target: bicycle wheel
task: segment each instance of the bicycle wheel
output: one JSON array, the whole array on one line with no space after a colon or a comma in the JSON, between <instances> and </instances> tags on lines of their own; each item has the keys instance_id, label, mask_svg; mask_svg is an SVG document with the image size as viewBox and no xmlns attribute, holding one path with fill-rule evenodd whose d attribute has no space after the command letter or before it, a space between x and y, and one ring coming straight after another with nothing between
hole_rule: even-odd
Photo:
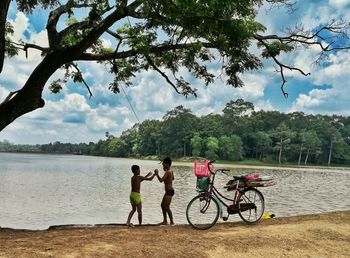
<instances>
[{"instance_id":1,"label":"bicycle wheel","mask_svg":"<svg viewBox=\"0 0 350 258\"><path fill-rule=\"evenodd\" d=\"M260 191L256 189L252 188L251 189L247 188L249 189L244 189L241 193L240 200L238 204L239 210L238 208L238 213L242 220L247 223L249 224L253 224L259 221L263 215L265 206L264 202L264 198Z\"/></svg>"},{"instance_id":2,"label":"bicycle wheel","mask_svg":"<svg viewBox=\"0 0 350 258\"><path fill-rule=\"evenodd\" d=\"M186 211L186 216L187 220L191 226L195 229L201 230L205 230L211 228L217 221L219 217L219 205L216 199L210 196L210 197L203 195L198 195L191 200L188 205Z\"/></svg>"}]
</instances>

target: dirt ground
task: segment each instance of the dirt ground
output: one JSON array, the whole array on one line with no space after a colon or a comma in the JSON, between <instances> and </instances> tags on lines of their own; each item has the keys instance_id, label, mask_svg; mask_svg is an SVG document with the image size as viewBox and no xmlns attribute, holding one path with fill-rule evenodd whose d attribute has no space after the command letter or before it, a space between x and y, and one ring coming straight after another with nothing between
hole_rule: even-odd
<instances>
[{"instance_id":1,"label":"dirt ground","mask_svg":"<svg viewBox=\"0 0 350 258\"><path fill-rule=\"evenodd\" d=\"M16 230L0 228L0 257L114 257L299 257L349 257L350 251L350 211L338 212L282 218L277 218L265 220L256 225L250 226L246 225L242 222L236 223L221 223L206 231L196 231L186 225L172 226L148 226L129 228L122 226L66 228L35 231Z\"/></svg>"}]
</instances>

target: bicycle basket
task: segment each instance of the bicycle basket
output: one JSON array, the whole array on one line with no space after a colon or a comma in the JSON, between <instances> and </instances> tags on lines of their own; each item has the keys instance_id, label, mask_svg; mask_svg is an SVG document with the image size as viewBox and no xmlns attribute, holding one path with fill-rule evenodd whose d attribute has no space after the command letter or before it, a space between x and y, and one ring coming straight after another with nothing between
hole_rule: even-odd
<instances>
[{"instance_id":1,"label":"bicycle basket","mask_svg":"<svg viewBox=\"0 0 350 258\"><path fill-rule=\"evenodd\" d=\"M197 177L197 186L196 186L198 191L207 191L209 186L210 180L210 178L208 177Z\"/></svg>"},{"instance_id":2,"label":"bicycle basket","mask_svg":"<svg viewBox=\"0 0 350 258\"><path fill-rule=\"evenodd\" d=\"M196 177L211 177L211 174L208 169L208 163L211 161L207 160L206 159L205 163L199 163L196 159L194 162L194 173ZM212 165L210 165L210 169L213 171L214 170L214 166Z\"/></svg>"}]
</instances>

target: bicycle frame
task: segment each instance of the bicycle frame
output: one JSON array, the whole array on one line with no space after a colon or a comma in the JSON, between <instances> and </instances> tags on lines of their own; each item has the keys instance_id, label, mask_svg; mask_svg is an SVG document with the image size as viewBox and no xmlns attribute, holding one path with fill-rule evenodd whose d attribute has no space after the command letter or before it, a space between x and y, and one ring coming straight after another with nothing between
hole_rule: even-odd
<instances>
[{"instance_id":1,"label":"bicycle frame","mask_svg":"<svg viewBox=\"0 0 350 258\"><path fill-rule=\"evenodd\" d=\"M231 205L235 205L238 203L240 196L239 186L240 180L237 180L237 186L235 190L234 198L232 199L226 197L222 195L219 191L214 185L216 173L221 170L218 170L211 174L213 174L213 179L210 181L209 186L207 191L200 193L207 195L207 197L214 195L220 202L222 204L227 208ZM204 211L209 207L210 203L210 198L209 201L207 205L205 205L201 211ZM222 199L224 199L233 203L231 204L226 204L224 200Z\"/></svg>"}]
</instances>

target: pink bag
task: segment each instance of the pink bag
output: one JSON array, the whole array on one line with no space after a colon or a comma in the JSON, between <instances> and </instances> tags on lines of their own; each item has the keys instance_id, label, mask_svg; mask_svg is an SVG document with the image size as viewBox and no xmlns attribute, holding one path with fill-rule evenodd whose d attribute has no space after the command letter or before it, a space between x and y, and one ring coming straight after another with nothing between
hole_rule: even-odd
<instances>
[{"instance_id":1,"label":"pink bag","mask_svg":"<svg viewBox=\"0 0 350 258\"><path fill-rule=\"evenodd\" d=\"M210 161L211 160L206 160L204 164L202 163L200 163L196 160L194 160L194 173L196 177L211 177L211 174L209 170L208 169L208 164ZM214 166L212 165L210 165L210 168L213 172L214 170Z\"/></svg>"},{"instance_id":2,"label":"pink bag","mask_svg":"<svg viewBox=\"0 0 350 258\"><path fill-rule=\"evenodd\" d=\"M245 179L248 180L256 179L260 178L260 174L256 173L258 174L253 174L245 176Z\"/></svg>"}]
</instances>

